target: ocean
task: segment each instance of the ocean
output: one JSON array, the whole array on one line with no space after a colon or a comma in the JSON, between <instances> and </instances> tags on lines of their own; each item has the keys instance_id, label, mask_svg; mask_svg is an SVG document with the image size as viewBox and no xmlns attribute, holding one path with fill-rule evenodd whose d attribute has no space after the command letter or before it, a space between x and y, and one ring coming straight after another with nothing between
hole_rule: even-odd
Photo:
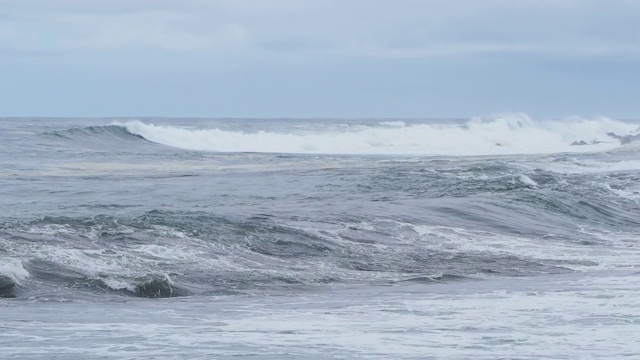
<instances>
[{"instance_id":1,"label":"ocean","mask_svg":"<svg viewBox=\"0 0 640 360\"><path fill-rule=\"evenodd\" d=\"M468 119L199 119L143 118L136 119L0 118L0 359L10 359L640 359L640 121L574 118L536 121L521 113Z\"/></svg>"}]
</instances>

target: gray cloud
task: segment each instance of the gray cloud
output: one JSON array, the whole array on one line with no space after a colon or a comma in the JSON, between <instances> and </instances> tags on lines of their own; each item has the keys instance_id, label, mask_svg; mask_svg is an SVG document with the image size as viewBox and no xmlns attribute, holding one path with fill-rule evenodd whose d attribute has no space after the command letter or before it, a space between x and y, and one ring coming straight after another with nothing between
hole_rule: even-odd
<instances>
[{"instance_id":1,"label":"gray cloud","mask_svg":"<svg viewBox=\"0 0 640 360\"><path fill-rule=\"evenodd\" d=\"M239 52L241 56L272 56L262 53L272 51L281 55L301 51L326 51L326 56L360 56L405 57L455 56L467 54L526 53L563 56L637 56L640 45L640 4L636 1L556 0L517 1L497 0L464 0L454 1L432 0L354 0L348 1L326 0L238 0L134 1L16 0L5 2L0 30L0 46L4 48L96 50L129 51L139 48L155 48L173 51Z\"/></svg>"},{"instance_id":2,"label":"gray cloud","mask_svg":"<svg viewBox=\"0 0 640 360\"><path fill-rule=\"evenodd\" d=\"M635 116L640 110L636 97L640 87L640 1L632 0L97 0L0 0L0 66L4 72L0 87L0 108L6 115L66 115L263 116L462 116L514 110L537 114L593 114Z\"/></svg>"}]
</instances>

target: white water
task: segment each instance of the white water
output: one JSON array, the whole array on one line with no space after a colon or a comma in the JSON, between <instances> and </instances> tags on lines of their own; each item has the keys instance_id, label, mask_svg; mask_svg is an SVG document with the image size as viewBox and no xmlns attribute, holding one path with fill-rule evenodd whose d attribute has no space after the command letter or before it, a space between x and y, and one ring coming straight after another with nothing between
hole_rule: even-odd
<instances>
[{"instance_id":1,"label":"white water","mask_svg":"<svg viewBox=\"0 0 640 360\"><path fill-rule=\"evenodd\" d=\"M529 177L525 175L520 175L519 180L522 183L530 187L534 188L538 186L538 184L533 180Z\"/></svg>"},{"instance_id":2,"label":"white water","mask_svg":"<svg viewBox=\"0 0 640 360\"><path fill-rule=\"evenodd\" d=\"M0 258L0 288L11 285L19 285L23 280L27 279L30 275L28 271L24 268L21 261L16 259L10 258Z\"/></svg>"},{"instance_id":3,"label":"white water","mask_svg":"<svg viewBox=\"0 0 640 360\"><path fill-rule=\"evenodd\" d=\"M639 129L640 123L630 123L604 118L591 119L575 118L553 121L535 121L523 114L507 114L469 120L466 124L438 123L418 123L406 124L400 121L342 126L315 124L313 128L297 127L285 127L275 130L257 129L253 132L229 131L218 128L198 129L189 129L172 126L162 126L136 121L113 124L123 127L132 134L139 135L150 141L174 147L191 150L221 152L254 152L344 154L401 154L424 155L491 155L605 151L620 147L619 141L607 136L608 131L623 135L633 134ZM601 142L593 145L571 146L574 141Z\"/></svg>"}]
</instances>

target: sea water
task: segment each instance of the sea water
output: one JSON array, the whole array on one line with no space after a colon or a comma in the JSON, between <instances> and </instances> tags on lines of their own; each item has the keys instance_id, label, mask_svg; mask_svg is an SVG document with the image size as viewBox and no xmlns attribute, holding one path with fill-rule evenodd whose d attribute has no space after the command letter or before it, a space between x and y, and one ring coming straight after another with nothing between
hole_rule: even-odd
<instances>
[{"instance_id":1,"label":"sea water","mask_svg":"<svg viewBox=\"0 0 640 360\"><path fill-rule=\"evenodd\" d=\"M505 114L485 118L453 119L0 119L0 359L237 359L535 359L640 358L640 143L612 137L609 132L635 140L640 122L582 118L536 121L523 114Z\"/></svg>"}]
</instances>

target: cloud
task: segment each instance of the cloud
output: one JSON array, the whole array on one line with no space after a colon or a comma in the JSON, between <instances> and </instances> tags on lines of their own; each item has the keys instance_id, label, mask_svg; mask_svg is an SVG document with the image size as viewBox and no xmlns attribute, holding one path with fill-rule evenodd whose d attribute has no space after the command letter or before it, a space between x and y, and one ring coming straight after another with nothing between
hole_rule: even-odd
<instances>
[{"instance_id":1,"label":"cloud","mask_svg":"<svg viewBox=\"0 0 640 360\"><path fill-rule=\"evenodd\" d=\"M238 48L243 46L247 37L247 31L240 25L232 23L218 23L207 26L201 26L205 20L202 15L192 14L177 14L166 12L154 12L152 13L141 13L108 15L69 15L58 17L56 21L63 30L56 43L59 46L77 49L115 49L124 48L147 47L178 51L185 50L195 50L230 49ZM81 33L72 29L84 29Z\"/></svg>"},{"instance_id":2,"label":"cloud","mask_svg":"<svg viewBox=\"0 0 640 360\"><path fill-rule=\"evenodd\" d=\"M310 58L322 53L330 57L350 56L408 58L494 54L538 54L548 56L638 56L640 34L635 29L640 21L640 6L637 1L557 0L522 1L492 0L461 0L455 1L433 0L355 0L349 1L327 0L197 0L171 1L163 0L95 1L61 0L55 2L40 0L5 1L4 18L0 34L0 47L47 50L51 49L124 51L153 48L168 51L202 51L249 54L255 58L279 56L299 56L308 53Z\"/></svg>"}]
</instances>

